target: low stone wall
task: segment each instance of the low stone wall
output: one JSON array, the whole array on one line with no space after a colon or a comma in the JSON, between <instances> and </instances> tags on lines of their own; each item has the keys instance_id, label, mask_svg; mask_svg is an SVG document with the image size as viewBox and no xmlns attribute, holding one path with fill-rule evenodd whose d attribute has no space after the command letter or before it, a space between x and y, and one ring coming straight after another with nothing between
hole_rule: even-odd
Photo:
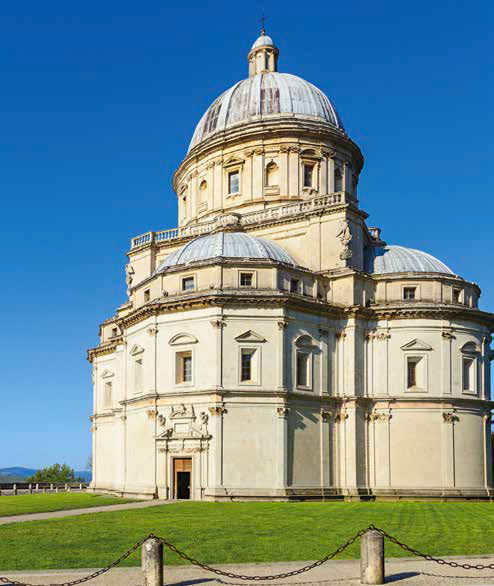
<instances>
[{"instance_id":1,"label":"low stone wall","mask_svg":"<svg viewBox=\"0 0 494 586\"><path fill-rule=\"evenodd\" d=\"M20 483L0 483L0 496L24 494L59 493L57 492L85 492L90 483Z\"/></svg>"}]
</instances>

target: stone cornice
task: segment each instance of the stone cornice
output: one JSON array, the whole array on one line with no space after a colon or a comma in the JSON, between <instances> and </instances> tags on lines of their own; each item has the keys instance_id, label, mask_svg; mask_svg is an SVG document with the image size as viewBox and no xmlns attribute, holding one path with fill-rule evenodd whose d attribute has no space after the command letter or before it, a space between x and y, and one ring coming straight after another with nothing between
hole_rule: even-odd
<instances>
[{"instance_id":1,"label":"stone cornice","mask_svg":"<svg viewBox=\"0 0 494 586\"><path fill-rule=\"evenodd\" d=\"M349 152L357 162L358 172L362 170L364 159L358 145L352 141L344 131L336 128L332 125L317 118L288 115L281 115L268 119L263 119L240 124L218 132L214 134L205 141L198 144L188 153L173 176L173 189L177 192L177 180L183 175L187 173L190 163L194 164L212 152L222 150L227 146L239 145L258 140L262 142L266 137L273 138L283 138L292 139L297 146L302 142L313 140L321 142L321 146L329 147L334 150L337 146Z\"/></svg>"},{"instance_id":2,"label":"stone cornice","mask_svg":"<svg viewBox=\"0 0 494 586\"><path fill-rule=\"evenodd\" d=\"M405 302L373 305L369 308L377 319L387 319L391 320L402 319L441 319L450 320L454 318L463 319L481 324L489 328L490 332L494 332L494 314L465 306L441 303L426 303L415 301L411 302Z\"/></svg>"},{"instance_id":3,"label":"stone cornice","mask_svg":"<svg viewBox=\"0 0 494 586\"><path fill-rule=\"evenodd\" d=\"M91 364L97 355L98 357L113 353L117 348L118 345L122 345L124 343L122 334L110 340L94 348L89 349L87 352L87 359Z\"/></svg>"},{"instance_id":4,"label":"stone cornice","mask_svg":"<svg viewBox=\"0 0 494 586\"><path fill-rule=\"evenodd\" d=\"M232 306L239 307L281 307L309 312L327 318L339 319L356 318L370 320L384 319L389 320L410 319L450 320L456 318L478 323L488 328L490 332L494 332L494 314L467 307L442 304L427 304L415 302L408 307L403 304L391 305L377 305L365 308L359 305L346 307L332 304L322 300L282 291L253 291L234 290L230 291L206 291L153 301L135 310L118 320L119 327L123 330L150 317L166 313L194 310L203 308ZM88 350L88 359L91 363L96 356L100 356L114 352L119 344L125 343L120 336L100 346Z\"/></svg>"}]
</instances>

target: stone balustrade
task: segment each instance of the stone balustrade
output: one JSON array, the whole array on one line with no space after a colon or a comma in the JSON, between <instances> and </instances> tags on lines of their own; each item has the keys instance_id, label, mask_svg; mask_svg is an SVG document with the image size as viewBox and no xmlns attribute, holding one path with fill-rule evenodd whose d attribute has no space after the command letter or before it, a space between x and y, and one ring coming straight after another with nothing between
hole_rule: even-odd
<instances>
[{"instance_id":1,"label":"stone balustrade","mask_svg":"<svg viewBox=\"0 0 494 586\"><path fill-rule=\"evenodd\" d=\"M241 228L275 221L281 221L286 218L293 217L347 203L346 192L338 192L326 195L317 196L307 200L290 203L245 213L241 215L234 213L226 213L218 216L208 221L177 228L147 233L131 238L131 250L152 243L157 243L184 238L193 238L210 233L216 230Z\"/></svg>"}]
</instances>

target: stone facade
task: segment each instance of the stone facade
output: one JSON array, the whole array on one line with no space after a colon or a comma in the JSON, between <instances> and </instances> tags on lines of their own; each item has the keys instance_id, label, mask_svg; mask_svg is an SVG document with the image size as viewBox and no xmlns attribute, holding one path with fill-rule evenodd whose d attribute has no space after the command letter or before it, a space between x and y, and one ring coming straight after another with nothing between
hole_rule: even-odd
<instances>
[{"instance_id":1,"label":"stone facade","mask_svg":"<svg viewBox=\"0 0 494 586\"><path fill-rule=\"evenodd\" d=\"M494 329L494 315L478 310L479 287L449 272L401 269L386 273L374 272L367 261L370 252L388 254L378 229L366 227L367 214L359 208L357 185L364 158L340 125L317 116L283 111L283 95L274 111L221 129L194 143L173 178L179 204L178 228L132 237L126 270L129 300L100 326L100 344L87 352L93 369L93 490L152 498L190 497L196 500L408 497L439 498L489 498L492 494L490 428L491 407L490 387L491 333ZM204 247L213 243L212 235L233 233L272 242L288 253L290 263L267 256L205 254L184 264L166 265L165 259L198 238ZM251 80L276 75L278 51L264 35L249 53Z\"/></svg>"}]
</instances>

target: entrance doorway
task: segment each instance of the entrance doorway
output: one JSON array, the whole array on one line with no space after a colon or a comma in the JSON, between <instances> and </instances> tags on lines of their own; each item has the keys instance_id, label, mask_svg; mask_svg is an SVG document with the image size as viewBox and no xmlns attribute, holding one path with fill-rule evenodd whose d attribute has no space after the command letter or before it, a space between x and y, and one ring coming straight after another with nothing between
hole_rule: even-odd
<instances>
[{"instance_id":1,"label":"entrance doorway","mask_svg":"<svg viewBox=\"0 0 494 586\"><path fill-rule=\"evenodd\" d=\"M191 499L191 489L190 491L191 484L192 462L192 458L186 458L182 459L174 459L174 490L176 499Z\"/></svg>"}]
</instances>

